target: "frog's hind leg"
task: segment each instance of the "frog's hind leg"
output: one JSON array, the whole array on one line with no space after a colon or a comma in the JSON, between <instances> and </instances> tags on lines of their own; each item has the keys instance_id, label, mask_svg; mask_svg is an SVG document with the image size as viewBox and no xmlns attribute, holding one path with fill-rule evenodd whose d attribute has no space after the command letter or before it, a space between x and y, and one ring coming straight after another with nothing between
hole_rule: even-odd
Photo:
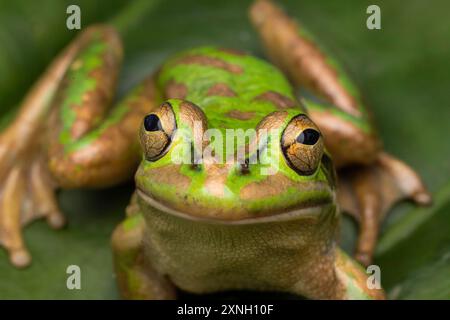
<instances>
[{"instance_id":1,"label":"frog's hind leg","mask_svg":"<svg viewBox=\"0 0 450 320\"><path fill-rule=\"evenodd\" d=\"M339 203L343 210L353 216L359 223L359 234L355 253L356 259L366 266L371 263L376 244L381 223L388 211L396 202L406 199L410 200L419 205L427 205L431 203L431 197L417 173L407 165L401 161L385 153L380 153L375 163L369 166L357 166L342 170L339 175L338 198Z\"/></svg>"},{"instance_id":2,"label":"frog's hind leg","mask_svg":"<svg viewBox=\"0 0 450 320\"><path fill-rule=\"evenodd\" d=\"M133 197L130 205L127 209L127 217L121 224L116 227L112 237L112 243L114 259L114 266L120 293L123 298L128 299L163 300L164 299L175 299L176 295L175 287L170 282L167 278L157 272L152 266L147 256L145 256L143 248L144 244L143 240L143 236L145 225L144 219L138 210L135 197Z\"/></svg>"},{"instance_id":3,"label":"frog's hind leg","mask_svg":"<svg viewBox=\"0 0 450 320\"><path fill-rule=\"evenodd\" d=\"M26 257L28 253L23 245L21 230L21 225L31 221L35 215L33 208L33 202L43 202L42 195L33 201L29 192L36 189L41 194L47 194L49 190L53 191L51 184L42 187L43 174L41 166L44 153L39 147L44 139L44 124L48 118L51 100L58 88L61 80L79 48L80 43L75 41L59 55L49 67L41 78L34 85L23 100L16 117L8 127L0 133L0 200L1 204L0 217L0 244L10 252L10 257L14 256L15 248L20 247L20 251L27 253L20 256ZM31 259L26 259L12 259L15 266L25 266ZM8 197L12 189L15 197ZM14 263L18 260L22 263ZM47 203L52 201L48 198ZM19 188L20 184L24 186Z\"/></svg>"},{"instance_id":4,"label":"frog's hind leg","mask_svg":"<svg viewBox=\"0 0 450 320\"><path fill-rule=\"evenodd\" d=\"M25 267L32 261L22 237L22 227L39 218L46 218L51 227L59 228L64 225L65 220L60 211L55 196L56 189L63 186L49 169L48 163L53 158L54 152L46 150L50 141L62 141L64 137L60 134L64 125L49 124L52 112L65 104L69 120L81 118L87 121L76 121L74 132L79 135L82 130L86 131L95 124L93 120L97 121L110 101L115 82L118 65L121 59L121 46L116 33L111 28L103 26L93 26L85 29L54 61L25 97L16 117L0 135L0 245L8 251L12 264L18 267ZM92 80L88 76L86 82L70 86L70 82L85 79L74 74L77 70L81 72L86 71L91 77L106 77L99 90L95 90ZM94 71L83 67L83 59L89 59L89 66L98 66ZM71 95L72 100L62 101L60 91ZM102 64L102 60L97 57L103 53L106 62Z\"/></svg>"}]
</instances>

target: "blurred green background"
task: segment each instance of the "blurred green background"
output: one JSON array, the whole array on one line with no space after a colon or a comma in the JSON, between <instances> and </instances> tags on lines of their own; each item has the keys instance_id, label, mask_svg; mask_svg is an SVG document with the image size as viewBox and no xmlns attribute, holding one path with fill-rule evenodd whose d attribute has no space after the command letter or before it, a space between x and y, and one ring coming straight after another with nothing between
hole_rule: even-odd
<instances>
[{"instance_id":1,"label":"blurred green background","mask_svg":"<svg viewBox=\"0 0 450 320\"><path fill-rule=\"evenodd\" d=\"M450 25L448 21L450 2L444 0L386 1L347 1L279 0L286 10L305 24L338 59L342 61L360 87L375 116L386 150L409 163L418 170L435 196L435 204L430 208L416 209L410 204L398 204L385 223L375 262L381 266L383 284L392 299L450 299L450 145L449 136L450 104ZM265 56L247 19L247 11L250 1L234 0L221 1L203 0L130 1L126 0L98 1L22 0L10 1L0 0L0 119L4 124L11 118L22 97L52 59L77 33L65 28L67 5L77 4L81 7L83 27L96 22L111 22L121 27L125 48L125 60L120 80L119 96L154 70L169 55L185 48L207 44L242 49L259 56ZM71 222L64 231L51 231L42 220L25 229L25 237L34 259L31 267L23 271L16 270L9 265L5 252L0 250L0 299L23 298L55 299L118 298L112 271L109 237L114 227L122 218L133 187L131 183L113 189L98 191L64 191L60 193L61 206ZM66 267L72 264L80 265L82 273L82 290L66 290ZM381 7L382 30L366 29L366 9L372 3ZM342 245L348 250L352 249L355 237L355 224L346 217L343 222Z\"/></svg>"}]
</instances>

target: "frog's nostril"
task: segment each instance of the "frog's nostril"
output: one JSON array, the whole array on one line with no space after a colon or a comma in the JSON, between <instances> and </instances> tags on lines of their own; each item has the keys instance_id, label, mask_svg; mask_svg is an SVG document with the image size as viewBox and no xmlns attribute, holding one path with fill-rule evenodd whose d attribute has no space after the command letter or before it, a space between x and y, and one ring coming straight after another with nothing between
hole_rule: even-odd
<instances>
[{"instance_id":1,"label":"frog's nostril","mask_svg":"<svg viewBox=\"0 0 450 320\"><path fill-rule=\"evenodd\" d=\"M201 165L196 163L192 163L190 169L191 167L191 170L198 172L202 171L202 169Z\"/></svg>"},{"instance_id":2,"label":"frog's nostril","mask_svg":"<svg viewBox=\"0 0 450 320\"><path fill-rule=\"evenodd\" d=\"M244 162L240 164L240 173L243 175L249 174L250 172L249 164L249 160L247 159L246 158Z\"/></svg>"}]
</instances>

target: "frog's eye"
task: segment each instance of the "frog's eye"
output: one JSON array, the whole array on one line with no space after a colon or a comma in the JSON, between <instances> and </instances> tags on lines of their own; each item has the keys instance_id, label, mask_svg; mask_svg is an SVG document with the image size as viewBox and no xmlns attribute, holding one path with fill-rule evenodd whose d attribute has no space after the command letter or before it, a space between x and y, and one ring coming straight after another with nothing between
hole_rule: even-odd
<instances>
[{"instance_id":1,"label":"frog's eye","mask_svg":"<svg viewBox=\"0 0 450 320\"><path fill-rule=\"evenodd\" d=\"M281 141L282 149L290 167L300 174L305 175L311 175L316 171L320 163L323 153L324 146L323 139L319 130L315 124L305 115L299 115L292 119L284 130Z\"/></svg>"},{"instance_id":2,"label":"frog's eye","mask_svg":"<svg viewBox=\"0 0 450 320\"><path fill-rule=\"evenodd\" d=\"M172 135L176 127L175 115L174 115L172 107L170 103L166 102L153 112L145 116L140 131L140 141L147 160L154 161L163 156L167 151L170 144Z\"/></svg>"}]
</instances>

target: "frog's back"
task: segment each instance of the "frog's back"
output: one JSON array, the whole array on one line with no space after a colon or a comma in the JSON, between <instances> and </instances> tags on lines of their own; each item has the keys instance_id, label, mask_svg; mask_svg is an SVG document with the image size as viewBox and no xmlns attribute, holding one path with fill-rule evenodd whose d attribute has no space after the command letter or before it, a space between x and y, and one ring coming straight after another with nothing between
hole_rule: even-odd
<instances>
[{"instance_id":1,"label":"frog's back","mask_svg":"<svg viewBox=\"0 0 450 320\"><path fill-rule=\"evenodd\" d=\"M210 47L202 47L189 50L177 55L164 64L158 76L158 84L166 98L179 98L188 100L201 107L207 116L209 128L226 129L244 129L255 128L261 119L273 111L295 109L301 112L300 105L294 95L292 88L287 80L279 70L270 64L258 58L235 51Z\"/></svg>"}]
</instances>

